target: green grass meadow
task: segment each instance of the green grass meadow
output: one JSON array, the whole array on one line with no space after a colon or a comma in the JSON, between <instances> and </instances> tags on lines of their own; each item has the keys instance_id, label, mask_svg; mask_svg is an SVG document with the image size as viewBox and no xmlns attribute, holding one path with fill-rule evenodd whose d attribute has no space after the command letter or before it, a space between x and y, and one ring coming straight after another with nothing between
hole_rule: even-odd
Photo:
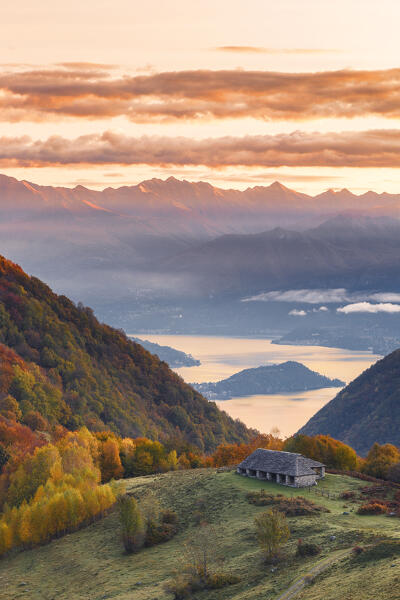
<instances>
[{"instance_id":1,"label":"green grass meadow","mask_svg":"<svg viewBox=\"0 0 400 600\"><path fill-rule=\"evenodd\" d=\"M173 508L179 515L180 532L173 540L132 555L124 554L120 536L118 518L115 512L86 528L54 541L47 545L8 556L0 562L0 600L11 600L25 598L36 600L171 600L173 596L165 591L164 587L174 571L182 570L184 558L182 551L183 541L196 529L200 512L213 524L217 535L216 543L224 560L223 569L241 577L240 582L221 589L199 593L195 597L201 600L275 600L293 583L319 562L343 549L357 545L368 546L380 539L393 538L400 540L400 519L383 516L360 516L356 514L357 505L336 498L344 490L355 490L366 485L363 481L347 477L329 474L318 484L318 490L324 490L324 497L305 490L297 490L271 483L245 478L228 471L220 472L215 469L179 471L127 480L127 491L139 499L152 492L164 507ZM350 556L331 566L295 597L304 600L400 600L400 557L382 559L364 563ZM289 496L302 495L329 509L329 513L288 518L292 536L284 548L284 557L274 572L263 561L254 534L254 517L266 508L249 504L246 499L246 492L260 489ZM298 538L321 545L322 552L318 557L300 558L295 556ZM327 498L328 492L336 497Z\"/></svg>"}]
</instances>

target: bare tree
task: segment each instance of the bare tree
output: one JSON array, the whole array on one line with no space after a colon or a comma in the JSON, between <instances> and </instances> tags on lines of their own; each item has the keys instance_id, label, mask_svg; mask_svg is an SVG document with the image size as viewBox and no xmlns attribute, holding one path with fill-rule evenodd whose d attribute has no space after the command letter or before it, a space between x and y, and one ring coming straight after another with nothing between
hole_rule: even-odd
<instances>
[{"instance_id":1,"label":"bare tree","mask_svg":"<svg viewBox=\"0 0 400 600\"><path fill-rule=\"evenodd\" d=\"M184 552L186 560L186 566L190 574L195 577L199 578L202 582L206 583L209 578L218 568L222 564L223 560L218 550L217 541L218 537L215 530L210 524L203 522L187 540L184 545Z\"/></svg>"}]
</instances>

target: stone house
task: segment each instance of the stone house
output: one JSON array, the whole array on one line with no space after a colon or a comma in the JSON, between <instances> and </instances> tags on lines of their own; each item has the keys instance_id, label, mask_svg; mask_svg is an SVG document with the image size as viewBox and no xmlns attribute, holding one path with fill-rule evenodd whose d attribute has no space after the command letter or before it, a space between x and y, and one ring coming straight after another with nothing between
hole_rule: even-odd
<instances>
[{"instance_id":1,"label":"stone house","mask_svg":"<svg viewBox=\"0 0 400 600\"><path fill-rule=\"evenodd\" d=\"M293 487L304 487L316 485L317 481L325 476L325 465L319 462L305 457L300 454L281 451L269 450L259 448L238 465L236 470L238 474L245 476L257 478L261 480L270 481Z\"/></svg>"}]
</instances>

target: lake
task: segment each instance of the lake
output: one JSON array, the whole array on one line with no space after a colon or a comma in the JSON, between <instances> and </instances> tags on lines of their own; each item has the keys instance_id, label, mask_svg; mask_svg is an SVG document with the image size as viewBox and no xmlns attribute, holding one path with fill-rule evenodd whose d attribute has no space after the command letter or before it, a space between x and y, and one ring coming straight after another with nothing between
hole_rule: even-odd
<instances>
[{"instance_id":1,"label":"lake","mask_svg":"<svg viewBox=\"0 0 400 600\"><path fill-rule=\"evenodd\" d=\"M176 335L149 335L140 334L136 336L163 345L167 345L190 354L201 361L201 366L174 369L187 383L215 381L226 378L243 369L292 360L300 362L309 368L331 378L338 378L348 383L381 357L367 352L312 346L296 346L272 344L271 339L255 339L231 337ZM234 418L238 418L250 427L253 427L267 434L276 426L285 437L294 433L323 406L337 394L340 388L322 388L324 389L284 394L262 395L239 397L224 401L217 401L218 406Z\"/></svg>"}]
</instances>

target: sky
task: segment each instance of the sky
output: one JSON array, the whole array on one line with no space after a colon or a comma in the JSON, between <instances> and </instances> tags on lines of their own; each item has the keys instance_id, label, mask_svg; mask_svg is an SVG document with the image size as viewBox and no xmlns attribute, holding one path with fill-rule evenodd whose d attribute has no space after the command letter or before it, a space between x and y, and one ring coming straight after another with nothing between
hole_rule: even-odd
<instances>
[{"instance_id":1,"label":"sky","mask_svg":"<svg viewBox=\"0 0 400 600\"><path fill-rule=\"evenodd\" d=\"M287 186L314 195L328 188L400 192L400 37L398 33L400 6L398 0L338 0L331 2L316 0L184 0L112 0L71 0L67 3L44 0L15 0L2 6L0 46L0 173L46 185L85 186L96 188L134 184L151 177L175 177L209 182L218 186L242 189L279 180Z\"/></svg>"}]
</instances>

